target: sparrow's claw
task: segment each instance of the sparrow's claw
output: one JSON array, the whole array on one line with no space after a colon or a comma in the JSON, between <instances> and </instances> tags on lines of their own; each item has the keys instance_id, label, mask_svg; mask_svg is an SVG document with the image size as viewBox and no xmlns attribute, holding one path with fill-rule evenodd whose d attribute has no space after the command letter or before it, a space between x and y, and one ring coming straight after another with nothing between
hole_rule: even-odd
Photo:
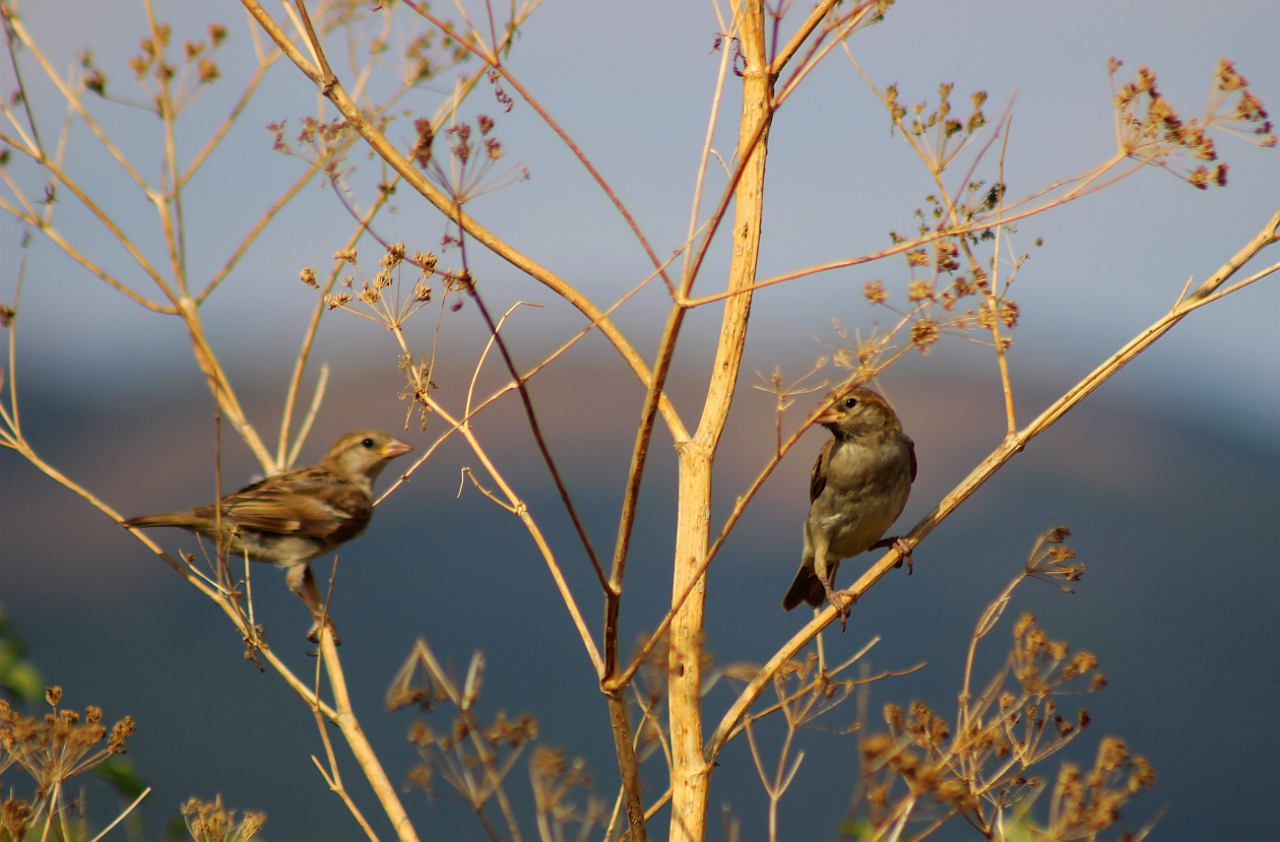
<instances>
[{"instance_id":1,"label":"sparrow's claw","mask_svg":"<svg viewBox=\"0 0 1280 842\"><path fill-rule=\"evenodd\" d=\"M845 601L845 595L834 591L828 583L824 582L824 586L829 603L835 608L840 619L841 624L842 634L845 630L851 611L852 604L856 604L856 597L850 596L848 602Z\"/></svg>"},{"instance_id":2,"label":"sparrow's claw","mask_svg":"<svg viewBox=\"0 0 1280 842\"><path fill-rule=\"evenodd\" d=\"M908 575L912 575L913 571L912 545L903 536L895 536L890 538L884 538L872 545L871 549L894 548L899 554L899 558L893 566L899 569L905 559L908 570Z\"/></svg>"},{"instance_id":3,"label":"sparrow's claw","mask_svg":"<svg viewBox=\"0 0 1280 842\"><path fill-rule=\"evenodd\" d=\"M307 633L307 639L313 643L319 644L321 624L319 620L315 620ZM341 641L336 631L336 627L331 619L326 618L325 622L333 638L334 644L336 646L340 645Z\"/></svg>"},{"instance_id":4,"label":"sparrow's claw","mask_svg":"<svg viewBox=\"0 0 1280 842\"><path fill-rule=\"evenodd\" d=\"M899 553L900 558L899 565L901 564L901 560L905 559L907 566L909 576L913 574L913 565L912 546L904 537L899 537L894 540L894 547Z\"/></svg>"}]
</instances>

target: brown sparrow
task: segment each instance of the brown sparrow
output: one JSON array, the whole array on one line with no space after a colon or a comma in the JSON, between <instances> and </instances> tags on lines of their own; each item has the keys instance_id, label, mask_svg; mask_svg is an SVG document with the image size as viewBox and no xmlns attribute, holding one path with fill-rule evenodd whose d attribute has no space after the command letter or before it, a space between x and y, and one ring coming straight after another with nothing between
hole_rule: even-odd
<instances>
[{"instance_id":1,"label":"brown sparrow","mask_svg":"<svg viewBox=\"0 0 1280 842\"><path fill-rule=\"evenodd\" d=\"M287 585L310 609L315 620L307 638L316 642L324 613L309 561L362 534L373 514L373 482L391 460L410 451L413 447L381 431L354 431L341 436L317 466L296 469L260 480L222 498L220 502L223 544L234 554L246 554L251 561L268 562L287 569ZM189 513L168 513L140 516L123 522L129 528L177 527L218 540L214 504L193 507Z\"/></svg>"},{"instance_id":2,"label":"brown sparrow","mask_svg":"<svg viewBox=\"0 0 1280 842\"><path fill-rule=\"evenodd\" d=\"M788 612L804 601L817 609L826 598L839 612L843 629L850 609L834 592L834 580L841 560L874 548L892 546L901 538L880 539L902 512L918 469L913 442L903 431L894 411L878 393L865 388L856 388L814 420L831 430L833 438L825 443L812 469L810 489L811 506L804 528L804 547L800 568L782 603Z\"/></svg>"}]
</instances>

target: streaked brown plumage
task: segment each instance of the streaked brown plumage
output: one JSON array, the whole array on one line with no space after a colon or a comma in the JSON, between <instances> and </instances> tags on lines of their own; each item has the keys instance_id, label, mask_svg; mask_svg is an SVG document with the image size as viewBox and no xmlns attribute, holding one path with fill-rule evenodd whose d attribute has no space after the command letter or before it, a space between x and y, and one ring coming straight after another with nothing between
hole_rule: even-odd
<instances>
[{"instance_id":1,"label":"streaked brown plumage","mask_svg":"<svg viewBox=\"0 0 1280 842\"><path fill-rule=\"evenodd\" d=\"M373 482L391 460L410 451L413 447L381 431L354 431L341 436L318 465L296 469L260 480L222 498L220 503L223 540L232 554L247 555L253 561L268 562L287 569L287 585L311 609L314 623L307 637L317 640L323 609L308 561L331 551L362 533L373 515ZM144 528L174 526L217 540L217 518L213 503L180 512L139 516L124 522L125 527Z\"/></svg>"},{"instance_id":2,"label":"streaked brown plumage","mask_svg":"<svg viewBox=\"0 0 1280 842\"><path fill-rule=\"evenodd\" d=\"M834 579L841 560L871 549L892 545L897 539L881 539L904 509L917 468L914 445L903 429L894 411L878 393L858 387L814 420L830 429L834 437L825 443L812 469L810 492L811 507L804 527L804 548L800 568L782 603L788 612L803 602L818 608L828 599L839 611L843 628L850 608L834 593Z\"/></svg>"}]
</instances>

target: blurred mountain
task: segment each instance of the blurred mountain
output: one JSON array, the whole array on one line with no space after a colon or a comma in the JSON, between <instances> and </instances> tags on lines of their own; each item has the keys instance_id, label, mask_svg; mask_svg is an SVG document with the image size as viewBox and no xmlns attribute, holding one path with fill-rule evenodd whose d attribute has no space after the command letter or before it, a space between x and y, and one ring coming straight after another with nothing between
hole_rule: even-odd
<instances>
[{"instance_id":1,"label":"blurred mountain","mask_svg":"<svg viewBox=\"0 0 1280 842\"><path fill-rule=\"evenodd\" d=\"M1096 723L1067 754L1088 765L1102 735L1118 734L1155 764L1159 784L1125 813L1131 827L1168 805L1159 833L1169 839L1262 838L1271 833L1280 729L1273 716L1280 651L1280 576L1273 532L1280 499L1280 446L1187 405L1131 402L1118 380L1034 442L917 549L914 576L895 572L856 606L847 632L824 635L829 658L850 654L879 634L869 658L875 669L925 668L871 687L871 727L883 702L921 700L952 717L969 636L981 610L1019 570L1039 533L1066 524L1087 571L1072 597L1036 581L1022 586L1008 614L1033 611L1051 636L1098 655L1111 685L1081 701ZM269 840L355 838L359 832L309 759L323 752L310 712L277 679L244 663L242 642L212 606L101 514L8 451L0 455L0 600L47 680L63 685L69 706L101 705L110 720L128 712L139 722L129 757L156 791L143 810L155 829L191 794L269 813ZM382 694L417 636L463 669L473 650L484 650L488 665L483 711L531 712L540 721L540 740L587 758L597 793L612 804L616 775L606 714L590 666L544 566L518 522L459 481L459 470L477 460L453 438L379 510L368 533L341 552L333 607L357 712L394 781L401 782L416 756L404 739L411 715L383 711ZM41 455L127 515L188 507L214 496L212 402L198 381L164 382L115 401L56 390L54 376L22 380L22 422ZM814 429L770 479L710 571L708 645L718 664L763 661L807 619L778 607L798 557L810 462L827 433ZM598 546L610 545L642 392L616 370L575 364L550 369L531 384L541 419ZM908 528L995 446L1004 433L998 386L966 372L939 373L916 366L883 383L920 453L920 476L899 529ZM592 626L600 623L593 576L537 458L517 399L508 395L477 420L481 438L547 532ZM669 437L660 431L642 498L623 611L624 641L655 626L669 597L675 465ZM781 824L790 838L832 839L858 773L854 737L805 732L805 765L781 805ZM302 461L313 461L346 428L405 426L394 369L350 363L338 370ZM771 396L743 388L720 453L715 524L766 459L775 435ZM256 610L276 651L303 676L315 673L304 638L307 614L270 567L254 566ZM713 780L712 801L742 819L745 839L762 835L767 803L744 745L729 747ZM406 801L425 839L477 838L481 833L468 807L410 792ZM223 427L223 485L229 490L251 479L256 467L244 447ZM279 383L260 376L241 397L264 431L277 407ZM346 783L367 815L380 815L351 758L339 750ZM978 668L995 669L1009 642L1007 624L989 638ZM1020 415L1028 419L1054 397L1033 387L1018 393ZM527 780L519 766L508 783L521 815L532 816ZM174 531L155 534L167 548L199 552L193 537ZM709 729L731 698L723 682L708 696ZM696 397L677 373L675 402L689 413ZM855 714L852 704L831 714L828 729L848 727ZM409 434L420 454L443 425L431 418L426 435ZM90 793L91 809L110 809L112 795ZM783 429L811 406L816 397L799 399ZM780 732L760 727L768 755ZM860 559L845 563L840 583L851 581ZM665 836L665 811L652 823L655 839ZM654 798L663 786L656 770L647 777Z\"/></svg>"}]
</instances>

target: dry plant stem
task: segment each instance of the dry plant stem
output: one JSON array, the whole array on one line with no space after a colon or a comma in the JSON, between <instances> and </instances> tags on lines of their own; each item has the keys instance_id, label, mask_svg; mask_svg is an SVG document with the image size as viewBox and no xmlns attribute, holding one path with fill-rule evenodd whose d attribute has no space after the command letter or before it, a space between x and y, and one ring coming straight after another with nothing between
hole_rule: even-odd
<instances>
[{"instance_id":1,"label":"dry plant stem","mask_svg":"<svg viewBox=\"0 0 1280 842\"><path fill-rule=\"evenodd\" d=\"M337 81L325 88L325 80L256 0L241 0L244 6L258 23L303 73L323 89L325 95L376 153L412 187L473 238L518 269L546 286L597 324L601 332L623 357L644 386L648 386L651 380L649 369L630 342L593 302L571 285L500 239L468 215L458 210L450 197L438 189L373 126ZM664 396L659 409L676 439L687 435L678 415L669 400Z\"/></svg>"},{"instance_id":2,"label":"dry plant stem","mask_svg":"<svg viewBox=\"0 0 1280 842\"><path fill-rule=\"evenodd\" d=\"M330 717L342 732L357 761L375 792L385 812L392 823L401 842L417 842L418 837L392 785L367 740L351 708L344 676L330 627L326 624L320 628L320 651L334 696L334 715Z\"/></svg>"},{"instance_id":3,"label":"dry plant stem","mask_svg":"<svg viewBox=\"0 0 1280 842\"><path fill-rule=\"evenodd\" d=\"M618 637L619 615L626 561L633 532L636 508L659 402L665 394L665 383L674 354L675 340L684 318L685 308L676 303L672 308L659 345L660 351L644 403L633 449L616 538L609 585L605 593L604 644L606 663L606 680L617 687L627 682L615 682L618 663ZM697 222L705 176L721 104L724 84L732 52L726 43L722 51L695 188L686 243L682 250L684 257L683 279L691 279L689 272L691 252L687 245L694 241L698 229ZM736 28L731 27L730 36L736 38ZM721 13L716 5L718 19Z\"/></svg>"},{"instance_id":4,"label":"dry plant stem","mask_svg":"<svg viewBox=\"0 0 1280 842\"><path fill-rule=\"evenodd\" d=\"M841 0L824 0L811 11L810 15L793 36L781 52L776 54L770 69L775 77L780 74L790 60L815 29Z\"/></svg>"},{"instance_id":5,"label":"dry plant stem","mask_svg":"<svg viewBox=\"0 0 1280 842\"><path fill-rule=\"evenodd\" d=\"M325 721L317 707L313 711L317 727L325 749L328 766L328 770L313 754L312 759L331 791L338 795L371 841L379 842L377 835L353 801L343 785L331 741L329 738Z\"/></svg>"},{"instance_id":6,"label":"dry plant stem","mask_svg":"<svg viewBox=\"0 0 1280 842\"><path fill-rule=\"evenodd\" d=\"M211 152L215 149L235 123L257 90L267 70L282 54L278 49L267 56L261 58L256 69L240 98L222 123L192 160L177 182L176 189L182 189L199 169Z\"/></svg>"},{"instance_id":7,"label":"dry plant stem","mask_svg":"<svg viewBox=\"0 0 1280 842\"><path fill-rule=\"evenodd\" d=\"M476 378L492 343L490 339L473 374L472 385L467 397L467 404L464 420L468 421L503 396L516 389L516 383L512 381L496 390L477 405L473 405L473 392ZM401 485L450 437L459 429L455 426L450 426L413 462L411 466L392 483L375 501L375 505L379 504ZM596 325L588 324L543 360L528 370L520 379L527 382L566 352L590 332ZM618 300L606 314L611 313L642 289L655 276L651 275ZM499 330L505 318L520 305L539 306L518 301L498 323Z\"/></svg>"},{"instance_id":8,"label":"dry plant stem","mask_svg":"<svg viewBox=\"0 0 1280 842\"><path fill-rule=\"evenodd\" d=\"M498 328L477 290L473 284L467 289L480 312L492 337L495 341L510 375L515 381L530 428L536 443L573 525L603 588L608 592L609 583L596 553L542 433L527 385L520 376L504 339L499 335Z\"/></svg>"},{"instance_id":9,"label":"dry plant stem","mask_svg":"<svg viewBox=\"0 0 1280 842\"><path fill-rule=\"evenodd\" d=\"M232 270L265 228L278 214L311 180L321 167L323 161L317 161L284 192L262 215L234 252L200 293L195 298L197 304L202 304Z\"/></svg>"},{"instance_id":10,"label":"dry plant stem","mask_svg":"<svg viewBox=\"0 0 1280 842\"><path fill-rule=\"evenodd\" d=\"M24 45L40 64L46 75L57 87L70 106L83 121L107 151L143 191L151 202L159 207L163 205L163 200L146 182L83 106L78 95L70 90L24 27L20 19L11 18L10 23Z\"/></svg>"},{"instance_id":11,"label":"dry plant stem","mask_svg":"<svg viewBox=\"0 0 1280 842\"><path fill-rule=\"evenodd\" d=\"M231 388L204 337L195 303L186 294L186 284L181 255L181 220L173 217L181 214L177 188L169 197L147 186L83 108L77 95L70 91L31 41L17 20L13 20L13 27L76 112L90 127L101 142L142 188L158 212L169 251L176 288L166 282L107 214L41 150L21 144L11 144L30 156L75 194L90 212L103 223L171 302L172 309L154 304L112 278L66 242L47 221L37 215L25 220L46 233L67 253L111 286L149 309L179 314L187 325L196 358L218 403L269 474L276 472L276 464L245 417ZM166 128L165 165L170 184L177 184L176 155L172 130L172 104L166 92L160 98ZM6 204L6 209L20 218L28 216L17 212ZM148 6L154 38L154 19Z\"/></svg>"},{"instance_id":12,"label":"dry plant stem","mask_svg":"<svg viewBox=\"0 0 1280 842\"><path fill-rule=\"evenodd\" d=\"M497 51L483 51L464 39L459 39L458 43L467 49L499 73L557 135L576 157L606 195L627 224L661 276L670 293L675 294L675 287L665 269L665 263L659 258L632 215L608 183L574 141L532 95L498 59ZM419 6L410 0L405 0L407 5L442 31L446 31L446 24L430 13L426 7Z\"/></svg>"},{"instance_id":13,"label":"dry plant stem","mask_svg":"<svg viewBox=\"0 0 1280 842\"><path fill-rule=\"evenodd\" d=\"M514 492L494 465L471 429L469 421L458 421L432 398L427 396L426 403L443 421L461 432L491 477L498 486L516 515L523 522L543 557L581 638L597 674L602 674L603 662L577 604L549 545L536 522L529 513L527 505Z\"/></svg>"},{"instance_id":14,"label":"dry plant stem","mask_svg":"<svg viewBox=\"0 0 1280 842\"><path fill-rule=\"evenodd\" d=\"M130 805L126 808L106 827L89 842L99 842L113 829L131 813L152 790L152 787L148 786L143 791Z\"/></svg>"},{"instance_id":15,"label":"dry plant stem","mask_svg":"<svg viewBox=\"0 0 1280 842\"><path fill-rule=\"evenodd\" d=\"M1025 446L1150 346L1192 311L1221 297L1215 294L1229 278L1264 248L1280 240L1280 213L1279 209L1259 233L1190 296L1181 298L1169 312L1143 331L1084 378L1016 434L1008 437L904 537L909 546L914 547ZM714 760L737 724L767 685L779 667L798 652L819 632L835 619L836 611L828 606L772 656L760 672L748 685L726 713L708 743L706 757ZM899 554L896 548L887 553L841 594L859 598L898 564Z\"/></svg>"},{"instance_id":16,"label":"dry plant stem","mask_svg":"<svg viewBox=\"0 0 1280 842\"><path fill-rule=\"evenodd\" d=\"M181 295L185 298L189 294L187 281L184 248L184 229L181 199L181 193L178 189L177 156L174 132L175 104L171 89L173 75L160 73L160 93L157 99L164 132L164 151L160 190L155 193L153 200L156 205L170 259L172 277ZM163 62L163 40L159 35L151 0L144 0L152 41L155 46L157 61ZM167 182L171 190L164 189Z\"/></svg>"},{"instance_id":17,"label":"dry plant stem","mask_svg":"<svg viewBox=\"0 0 1280 842\"><path fill-rule=\"evenodd\" d=\"M179 297L130 239L100 207L89 197L87 193L54 162L38 150L0 133L0 140L19 152L26 154L72 192L126 250L139 266L172 303L168 308L150 301L125 285L84 256L59 234L51 224L33 211L21 212L7 202L0 203L9 213L45 233L71 257L115 289L141 305L157 312L178 313Z\"/></svg>"},{"instance_id":18,"label":"dry plant stem","mask_svg":"<svg viewBox=\"0 0 1280 842\"><path fill-rule=\"evenodd\" d=\"M735 296L726 301L715 361L699 426L693 438L677 445L680 481L672 594L673 602L694 581L691 593L673 617L669 632L669 726L673 758L670 839L674 842L705 840L711 767L703 751L701 711L701 664L705 601L705 579L700 573L709 542L712 465L737 383L752 297L749 293ZM764 0L748 0L734 8L746 63L743 73L743 98L739 140L740 175L735 190L734 244L728 286L731 292L750 286L755 279L762 212L768 127L772 114L772 78L766 53Z\"/></svg>"},{"instance_id":19,"label":"dry plant stem","mask_svg":"<svg viewBox=\"0 0 1280 842\"><path fill-rule=\"evenodd\" d=\"M865 264L910 251L938 240L986 230L994 224L990 216L975 216L974 221L964 226L933 232L877 252L799 269L756 282L748 290L726 291L684 300L688 307L698 307L738 295L824 272ZM1002 223L1007 225L1044 212L1063 204L1101 190L1138 171L1148 164L1149 160L1139 160L1118 175L1099 184L1092 184L1099 176L1123 161L1126 156L1117 155L1088 174L1056 183L1034 195L1004 207L1005 212L1025 204L1045 194L1071 183L1084 179L1086 183L1064 195L1020 212L1002 216Z\"/></svg>"},{"instance_id":20,"label":"dry plant stem","mask_svg":"<svg viewBox=\"0 0 1280 842\"><path fill-rule=\"evenodd\" d=\"M220 407L241 437L253 452L268 476L280 471L276 461L248 420L217 359L205 338L196 302L189 298L183 298L180 302L182 318L187 328L196 360L206 378L209 387Z\"/></svg>"},{"instance_id":21,"label":"dry plant stem","mask_svg":"<svg viewBox=\"0 0 1280 842\"><path fill-rule=\"evenodd\" d=\"M995 345L1004 395L1009 436L1015 434L1017 429L1015 409L1006 351L1000 335L1000 321L997 311L997 305L991 294L987 295L994 316L991 328ZM996 213L995 240L991 287L992 292L998 288L999 253L1003 225L1000 218L1003 210L1002 199ZM1008 139L1011 128L1012 116L1008 116L1005 122L999 166L998 183L1004 184L1004 168ZM954 207L952 208L953 219L955 217ZM969 249L966 241L965 246L967 253Z\"/></svg>"},{"instance_id":22,"label":"dry plant stem","mask_svg":"<svg viewBox=\"0 0 1280 842\"><path fill-rule=\"evenodd\" d=\"M674 599L671 608L643 646L636 653L627 669L609 681L609 686L622 686L628 683L663 637L674 615L684 603L713 560L757 492L789 451L812 425L814 419L830 406L824 404L813 411L806 420L777 450L758 475L746 492L738 497L719 534L708 550L695 576L691 578L684 592ZM913 346L905 346L885 362L883 367L887 367L911 350Z\"/></svg>"},{"instance_id":23,"label":"dry plant stem","mask_svg":"<svg viewBox=\"0 0 1280 842\"><path fill-rule=\"evenodd\" d=\"M14 43L16 35L13 25L13 10L7 1L0 3L0 20L2 20L11 67L19 90L25 91L26 87L21 72L14 49ZM23 95L22 102L32 133L36 148L42 148L38 133L38 128L32 112L29 98Z\"/></svg>"},{"instance_id":24,"label":"dry plant stem","mask_svg":"<svg viewBox=\"0 0 1280 842\"><path fill-rule=\"evenodd\" d=\"M643 801L642 782L640 778L639 767L634 748L633 735L629 717L629 708L626 698L626 687L606 691L606 697L621 779L621 787L626 809L629 831L632 839L644 842L647 838L646 813Z\"/></svg>"},{"instance_id":25,"label":"dry plant stem","mask_svg":"<svg viewBox=\"0 0 1280 842\"><path fill-rule=\"evenodd\" d=\"M298 355L285 399L278 445L277 462L284 468L291 467L296 457L297 443L292 454L287 447L297 396L301 381L318 328L325 309L325 296L329 294L341 273L343 261L335 261L335 265L315 307ZM373 218L389 201L391 190L380 192L378 198L366 213L343 247L344 251L352 249L367 229ZM297 438L298 444L305 440L305 430ZM390 183L393 188L398 178Z\"/></svg>"}]
</instances>

